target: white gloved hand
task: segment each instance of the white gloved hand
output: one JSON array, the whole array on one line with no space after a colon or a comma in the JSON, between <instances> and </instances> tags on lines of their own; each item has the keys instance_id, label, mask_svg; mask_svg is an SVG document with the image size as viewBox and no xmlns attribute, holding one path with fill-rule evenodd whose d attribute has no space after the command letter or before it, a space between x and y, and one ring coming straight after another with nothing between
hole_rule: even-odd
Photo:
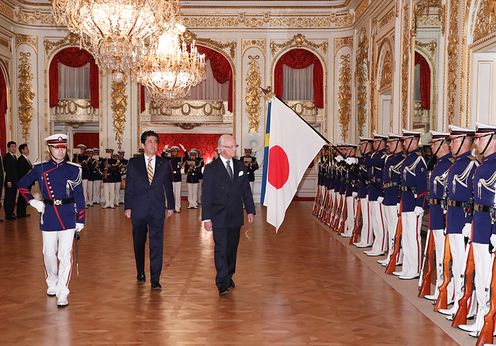
<instances>
[{"instance_id":1,"label":"white gloved hand","mask_svg":"<svg viewBox=\"0 0 496 346\"><path fill-rule=\"evenodd\" d=\"M377 200L379 203L382 203L384 199L384 197L380 196L379 196Z\"/></svg>"},{"instance_id":2,"label":"white gloved hand","mask_svg":"<svg viewBox=\"0 0 496 346\"><path fill-rule=\"evenodd\" d=\"M358 193L353 191L352 193L352 197L356 198L358 195Z\"/></svg>"},{"instance_id":3,"label":"white gloved hand","mask_svg":"<svg viewBox=\"0 0 496 346\"><path fill-rule=\"evenodd\" d=\"M180 143L179 144L180 148L184 151L186 151L185 147Z\"/></svg>"},{"instance_id":4,"label":"white gloved hand","mask_svg":"<svg viewBox=\"0 0 496 346\"><path fill-rule=\"evenodd\" d=\"M496 234L492 234L490 238L490 242L494 250L495 248L496 250Z\"/></svg>"},{"instance_id":5,"label":"white gloved hand","mask_svg":"<svg viewBox=\"0 0 496 346\"><path fill-rule=\"evenodd\" d=\"M33 199L29 201L29 204L36 209L39 213L43 213L45 208L45 204L41 201L39 200Z\"/></svg>"},{"instance_id":6,"label":"white gloved hand","mask_svg":"<svg viewBox=\"0 0 496 346\"><path fill-rule=\"evenodd\" d=\"M400 212L400 203L398 203L396 205L398 215Z\"/></svg>"},{"instance_id":7,"label":"white gloved hand","mask_svg":"<svg viewBox=\"0 0 496 346\"><path fill-rule=\"evenodd\" d=\"M414 210L415 215L418 216L422 215L424 213L424 209L422 207L416 206Z\"/></svg>"},{"instance_id":8,"label":"white gloved hand","mask_svg":"<svg viewBox=\"0 0 496 346\"><path fill-rule=\"evenodd\" d=\"M466 223L463 228L462 231L463 236L467 238L469 238L471 235L472 224L470 223Z\"/></svg>"},{"instance_id":9,"label":"white gloved hand","mask_svg":"<svg viewBox=\"0 0 496 346\"><path fill-rule=\"evenodd\" d=\"M81 232L84 228L85 224L84 226L84 223L76 223L75 228L75 232Z\"/></svg>"},{"instance_id":10,"label":"white gloved hand","mask_svg":"<svg viewBox=\"0 0 496 346\"><path fill-rule=\"evenodd\" d=\"M343 159L344 158L340 155L338 155L335 160L338 162L341 162Z\"/></svg>"}]
</instances>

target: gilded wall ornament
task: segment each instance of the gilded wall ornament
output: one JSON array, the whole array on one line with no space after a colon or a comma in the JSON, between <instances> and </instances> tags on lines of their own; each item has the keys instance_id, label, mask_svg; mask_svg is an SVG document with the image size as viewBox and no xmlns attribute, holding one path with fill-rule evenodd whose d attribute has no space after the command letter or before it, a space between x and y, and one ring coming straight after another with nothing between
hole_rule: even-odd
<instances>
[{"instance_id":1,"label":"gilded wall ornament","mask_svg":"<svg viewBox=\"0 0 496 346\"><path fill-rule=\"evenodd\" d=\"M351 36L347 37L336 38L334 41L334 55L336 56L341 48L346 47L352 47L353 45L353 37Z\"/></svg>"},{"instance_id":2,"label":"gilded wall ornament","mask_svg":"<svg viewBox=\"0 0 496 346\"><path fill-rule=\"evenodd\" d=\"M395 16L395 7L392 7L389 11L378 20L378 30L380 30L383 28L392 21L394 20Z\"/></svg>"},{"instance_id":3,"label":"gilded wall ornament","mask_svg":"<svg viewBox=\"0 0 496 346\"><path fill-rule=\"evenodd\" d=\"M434 61L435 59L435 55L437 47L437 43L436 40L434 40L427 42L415 41L415 46L420 48L425 52L426 52L430 59L430 60Z\"/></svg>"},{"instance_id":4,"label":"gilded wall ornament","mask_svg":"<svg viewBox=\"0 0 496 346\"><path fill-rule=\"evenodd\" d=\"M384 58L382 62L381 72L379 85L380 89L384 89L389 88L392 86L393 78L393 59L392 54L390 49L387 49L385 52Z\"/></svg>"},{"instance_id":5,"label":"gilded wall ornament","mask_svg":"<svg viewBox=\"0 0 496 346\"><path fill-rule=\"evenodd\" d=\"M124 79L120 82L112 81L111 88L112 88L111 97L111 106L113 113L113 124L115 132L115 139L118 145L118 148L120 151L122 143L126 120L126 114L128 102L126 90L127 76L124 75Z\"/></svg>"},{"instance_id":6,"label":"gilded wall ornament","mask_svg":"<svg viewBox=\"0 0 496 346\"><path fill-rule=\"evenodd\" d=\"M4 16L9 19L15 18L14 17L14 10L12 6L11 8L11 5L4 1L1 1L0 4L0 14Z\"/></svg>"},{"instance_id":7,"label":"gilded wall ornament","mask_svg":"<svg viewBox=\"0 0 496 346\"><path fill-rule=\"evenodd\" d=\"M56 26L58 24L55 22L51 11L46 11L38 10L34 11L19 7L14 10L14 19L16 23L30 25Z\"/></svg>"},{"instance_id":8,"label":"gilded wall ornament","mask_svg":"<svg viewBox=\"0 0 496 346\"><path fill-rule=\"evenodd\" d=\"M18 115L22 128L22 136L25 142L27 142L29 138L29 130L33 114L33 102L35 95L32 84L33 82L33 74L30 61L31 53L21 52L19 60L18 76L17 77L19 81L18 90L18 98L19 102L18 111Z\"/></svg>"},{"instance_id":9,"label":"gilded wall ornament","mask_svg":"<svg viewBox=\"0 0 496 346\"><path fill-rule=\"evenodd\" d=\"M291 40L281 43L271 42L270 45L272 57L278 52L289 47L303 47L305 46L313 48L317 50L321 50L325 55L327 52L328 42L324 41L317 43L310 41L306 39L305 35L301 34L298 34L293 36Z\"/></svg>"},{"instance_id":10,"label":"gilded wall ornament","mask_svg":"<svg viewBox=\"0 0 496 346\"><path fill-rule=\"evenodd\" d=\"M37 52L38 41L38 37L36 36L25 35L21 34L17 34L15 38L16 48L17 49L21 44L25 44L30 46Z\"/></svg>"},{"instance_id":11,"label":"gilded wall ornament","mask_svg":"<svg viewBox=\"0 0 496 346\"><path fill-rule=\"evenodd\" d=\"M53 51L58 49L63 46L67 45L74 46L79 45L80 41L80 39L78 35L71 33L68 34L68 35L63 38L56 41L53 41L48 39L44 39L44 44L45 52L46 56L50 56Z\"/></svg>"},{"instance_id":12,"label":"gilded wall ornament","mask_svg":"<svg viewBox=\"0 0 496 346\"><path fill-rule=\"evenodd\" d=\"M455 117L455 108L457 92L457 76L459 61L459 21L458 23L459 6L458 1L452 0L450 4L450 14L448 38L448 95L447 99L448 105L448 123L453 124Z\"/></svg>"},{"instance_id":13,"label":"gilded wall ornament","mask_svg":"<svg viewBox=\"0 0 496 346\"><path fill-rule=\"evenodd\" d=\"M236 58L235 57L235 50L237 45L236 41L227 42L217 41L212 39L206 38L200 38L194 33L188 30L183 36L186 43L190 45L194 39L197 44L208 46L214 48L216 48L220 50L229 49L229 54L232 59Z\"/></svg>"},{"instance_id":14,"label":"gilded wall ornament","mask_svg":"<svg viewBox=\"0 0 496 346\"><path fill-rule=\"evenodd\" d=\"M351 54L341 55L341 66L339 72L339 81L338 102L339 108L338 112L339 116L339 122L341 130L341 134L343 141L346 141L348 134L349 127L351 115L351 100L352 96L351 89Z\"/></svg>"},{"instance_id":15,"label":"gilded wall ornament","mask_svg":"<svg viewBox=\"0 0 496 346\"><path fill-rule=\"evenodd\" d=\"M357 123L359 136L363 135L364 128L367 118L367 93L368 71L368 40L365 28L362 28L359 34L359 40L356 58L356 68L355 77L357 100Z\"/></svg>"},{"instance_id":16,"label":"gilded wall ornament","mask_svg":"<svg viewBox=\"0 0 496 346\"><path fill-rule=\"evenodd\" d=\"M366 11L369 5L369 0L362 0L355 10L355 22L359 20L361 17Z\"/></svg>"},{"instance_id":17,"label":"gilded wall ornament","mask_svg":"<svg viewBox=\"0 0 496 346\"><path fill-rule=\"evenodd\" d=\"M413 28L412 28L415 32L418 27L440 27L443 34L444 34L444 15L445 11L444 6L442 0L418 0L414 6L414 20L412 24ZM437 13L431 13L431 8L436 8Z\"/></svg>"},{"instance_id":18,"label":"gilded wall ornament","mask_svg":"<svg viewBox=\"0 0 496 346\"><path fill-rule=\"evenodd\" d=\"M246 109L248 114L249 128L249 133L257 133L259 129L260 122L261 104L262 90L261 92L261 79L259 59L261 57L258 55L254 56L248 55L249 63L248 62L249 69L246 78L246 93L245 99Z\"/></svg>"},{"instance_id":19,"label":"gilded wall ornament","mask_svg":"<svg viewBox=\"0 0 496 346\"><path fill-rule=\"evenodd\" d=\"M401 113L402 127L408 128L408 119L409 111L408 107L409 101L409 79L410 71L411 49L410 22L410 11L409 4L407 1L403 9L403 17L402 46L401 69Z\"/></svg>"},{"instance_id":20,"label":"gilded wall ornament","mask_svg":"<svg viewBox=\"0 0 496 346\"><path fill-rule=\"evenodd\" d=\"M496 1L492 0L482 0L478 11L477 16L474 33L474 42L482 39L492 33L496 32Z\"/></svg>"},{"instance_id":21,"label":"gilded wall ornament","mask_svg":"<svg viewBox=\"0 0 496 346\"><path fill-rule=\"evenodd\" d=\"M256 48L260 50L263 54L265 57L266 41L265 39L242 39L242 45L241 43L242 49L242 55L244 55L246 51L250 48Z\"/></svg>"}]
</instances>

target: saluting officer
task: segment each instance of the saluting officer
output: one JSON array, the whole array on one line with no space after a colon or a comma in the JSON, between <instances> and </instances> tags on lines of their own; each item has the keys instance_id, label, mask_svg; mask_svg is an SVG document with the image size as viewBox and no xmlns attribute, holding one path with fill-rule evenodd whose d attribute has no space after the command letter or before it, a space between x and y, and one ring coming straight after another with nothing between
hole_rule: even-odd
<instances>
[{"instance_id":1,"label":"saluting officer","mask_svg":"<svg viewBox=\"0 0 496 346\"><path fill-rule=\"evenodd\" d=\"M400 169L401 175L401 213L402 229L403 263L402 270L393 272L393 274L404 280L418 278L420 273L421 260L420 231L424 209L427 185L427 168L426 163L419 150L420 132L402 129L402 135L403 145L406 153L406 157L402 164Z\"/></svg>"},{"instance_id":2,"label":"saluting officer","mask_svg":"<svg viewBox=\"0 0 496 346\"><path fill-rule=\"evenodd\" d=\"M35 164L32 170L18 181L19 191L28 203L41 213L40 227L42 231L44 263L46 271L47 295L56 296L58 308L68 306L69 283L71 275L72 261L72 245L75 232L80 232L84 228L85 216L85 204L82 186L82 171L80 165L65 160L67 149L67 134L56 134L45 138L50 153L51 159L42 163ZM28 189L36 180L39 184L43 201L36 200ZM57 259L61 262L58 266Z\"/></svg>"}]
</instances>

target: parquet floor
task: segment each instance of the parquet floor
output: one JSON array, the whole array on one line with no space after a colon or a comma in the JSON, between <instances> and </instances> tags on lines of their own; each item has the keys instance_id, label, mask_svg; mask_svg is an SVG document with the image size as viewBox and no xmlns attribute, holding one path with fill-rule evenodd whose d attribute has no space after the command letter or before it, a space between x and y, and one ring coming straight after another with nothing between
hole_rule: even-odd
<instances>
[{"instance_id":1,"label":"parquet floor","mask_svg":"<svg viewBox=\"0 0 496 346\"><path fill-rule=\"evenodd\" d=\"M161 281L163 288L161 292L151 291L148 283L139 287L136 283L130 223L124 216L121 208L117 210L94 208L88 210L87 226L83 232L79 250L79 278L73 273L68 308L57 309L54 298L47 297L42 263L41 238L33 208L30 218L0 223L0 345L277 345L453 345L454 341L351 252L325 230L311 214L311 202L295 202L289 209L285 225L277 236L264 220L264 212L259 208L255 224L243 227L238 258L238 271L235 277L237 286L231 295L219 298L214 283L213 243L212 235L200 230L199 210L186 210L174 216L166 223L164 269Z\"/></svg>"}]
</instances>

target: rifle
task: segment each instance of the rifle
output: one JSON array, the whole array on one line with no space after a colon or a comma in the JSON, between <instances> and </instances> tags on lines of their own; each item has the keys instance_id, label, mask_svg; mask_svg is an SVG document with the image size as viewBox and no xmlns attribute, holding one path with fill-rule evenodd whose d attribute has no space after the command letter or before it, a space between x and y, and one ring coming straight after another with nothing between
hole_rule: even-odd
<instances>
[{"instance_id":1,"label":"rifle","mask_svg":"<svg viewBox=\"0 0 496 346\"><path fill-rule=\"evenodd\" d=\"M451 259L450 245L449 241L449 237L447 234L445 237L444 253L443 264L443 282L439 288L439 293L438 297L434 306L434 311L438 312L437 311L441 309L446 309L448 304L448 286L451 279L450 265Z\"/></svg>"},{"instance_id":2,"label":"rifle","mask_svg":"<svg viewBox=\"0 0 496 346\"><path fill-rule=\"evenodd\" d=\"M390 274L394 272L396 268L397 257L398 257L400 251L402 232L402 222L401 218L402 206L402 202L400 202L400 215L398 219L395 232L394 243L394 249L392 253L388 264L385 271L386 274Z\"/></svg>"},{"instance_id":3,"label":"rifle","mask_svg":"<svg viewBox=\"0 0 496 346\"><path fill-rule=\"evenodd\" d=\"M418 297L423 297L430 294L431 282L431 276L433 269L433 267L435 248L433 233L429 228L426 240L427 238L425 246L424 255L419 282L419 292ZM427 263L427 271L424 271L426 265Z\"/></svg>"},{"instance_id":4,"label":"rifle","mask_svg":"<svg viewBox=\"0 0 496 346\"><path fill-rule=\"evenodd\" d=\"M76 273L78 277L79 275L79 268L78 251L78 242L80 238L80 232L75 232L74 236L75 240L75 247L76 257Z\"/></svg>"},{"instance_id":5,"label":"rifle","mask_svg":"<svg viewBox=\"0 0 496 346\"><path fill-rule=\"evenodd\" d=\"M490 308L488 312L484 318L484 324L480 332L476 345L481 346L485 344L493 344L493 336L495 327L496 305L496 269L495 256L494 251L491 256L492 265L491 274L492 276L490 282L490 290L488 290L490 295Z\"/></svg>"},{"instance_id":6,"label":"rifle","mask_svg":"<svg viewBox=\"0 0 496 346\"><path fill-rule=\"evenodd\" d=\"M354 226L350 240L349 245L353 245L353 244L358 242L360 237L361 225L361 213L362 215L361 208L361 204L359 200L358 202L357 210L356 212Z\"/></svg>"},{"instance_id":7,"label":"rifle","mask_svg":"<svg viewBox=\"0 0 496 346\"><path fill-rule=\"evenodd\" d=\"M345 227L347 216L347 209L346 196L345 196L341 199L343 199L343 207L341 215L341 219L339 227L339 233L341 233L341 234L345 232Z\"/></svg>"},{"instance_id":8,"label":"rifle","mask_svg":"<svg viewBox=\"0 0 496 346\"><path fill-rule=\"evenodd\" d=\"M343 205L343 199L339 193L337 193L337 197L339 200L338 208L335 211L331 224L331 229L337 232L339 231L338 226L339 228L340 217Z\"/></svg>"},{"instance_id":9,"label":"rifle","mask_svg":"<svg viewBox=\"0 0 496 346\"><path fill-rule=\"evenodd\" d=\"M464 293L462 297L458 303L459 307L453 319L452 326L457 327L462 324L467 324L468 304L467 304L472 295L473 288L474 260L473 247L471 241L466 245L470 248L467 249L468 254L467 255L465 267L465 276Z\"/></svg>"}]
</instances>

